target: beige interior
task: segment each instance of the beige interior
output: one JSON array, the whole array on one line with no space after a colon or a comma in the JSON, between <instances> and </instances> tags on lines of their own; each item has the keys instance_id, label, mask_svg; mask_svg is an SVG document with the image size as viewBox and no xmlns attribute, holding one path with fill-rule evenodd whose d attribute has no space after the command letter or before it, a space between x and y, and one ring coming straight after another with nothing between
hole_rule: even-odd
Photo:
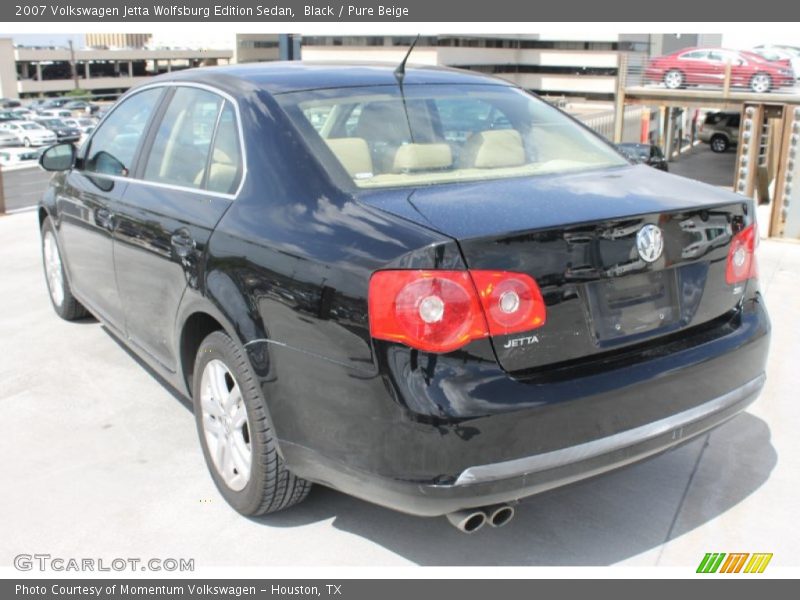
<instances>
[{"instance_id":1,"label":"beige interior","mask_svg":"<svg viewBox=\"0 0 800 600\"><path fill-rule=\"evenodd\" d=\"M423 170L431 170L447 168L451 166L453 162L452 150L448 144L444 143L418 144L404 144L398 148L395 154L393 168L393 172L409 172Z\"/></svg>"},{"instance_id":2,"label":"beige interior","mask_svg":"<svg viewBox=\"0 0 800 600\"><path fill-rule=\"evenodd\" d=\"M460 166L464 168L498 168L519 166L525 164L526 160L525 152L520 133L513 129L505 129L501 130L490 130L474 133L465 144L460 157Z\"/></svg>"},{"instance_id":3,"label":"beige interior","mask_svg":"<svg viewBox=\"0 0 800 600\"><path fill-rule=\"evenodd\" d=\"M352 177L372 175L373 171L373 166L372 159L368 145L364 139L355 137L348 138L334 138L325 140L328 146L347 171Z\"/></svg>"}]
</instances>

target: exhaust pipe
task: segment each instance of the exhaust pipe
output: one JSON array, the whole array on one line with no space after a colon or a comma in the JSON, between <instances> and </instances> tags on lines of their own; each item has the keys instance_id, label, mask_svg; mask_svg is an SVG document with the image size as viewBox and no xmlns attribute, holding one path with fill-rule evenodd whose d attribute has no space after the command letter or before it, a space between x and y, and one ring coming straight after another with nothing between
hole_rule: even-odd
<instances>
[{"instance_id":1,"label":"exhaust pipe","mask_svg":"<svg viewBox=\"0 0 800 600\"><path fill-rule=\"evenodd\" d=\"M475 532L482 528L487 521L487 515L481 510L461 510L446 515L447 520L455 527L461 531L470 534Z\"/></svg>"},{"instance_id":2,"label":"exhaust pipe","mask_svg":"<svg viewBox=\"0 0 800 600\"><path fill-rule=\"evenodd\" d=\"M498 504L485 509L488 524L496 528L502 527L512 520L515 515L515 510L511 505L505 504Z\"/></svg>"}]
</instances>

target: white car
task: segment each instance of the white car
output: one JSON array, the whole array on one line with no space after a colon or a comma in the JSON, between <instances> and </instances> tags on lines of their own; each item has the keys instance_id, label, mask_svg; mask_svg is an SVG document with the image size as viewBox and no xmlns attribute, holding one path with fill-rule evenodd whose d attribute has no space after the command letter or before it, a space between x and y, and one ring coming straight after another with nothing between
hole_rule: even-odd
<instances>
[{"instance_id":1,"label":"white car","mask_svg":"<svg viewBox=\"0 0 800 600\"><path fill-rule=\"evenodd\" d=\"M72 117L70 118L61 118L60 120L69 127L78 129L83 134L91 133L97 125L98 120L93 118L81 117Z\"/></svg>"},{"instance_id":2,"label":"white car","mask_svg":"<svg viewBox=\"0 0 800 600\"><path fill-rule=\"evenodd\" d=\"M40 150L20 148L4 148L0 150L0 164L4 167L8 167L27 164L34 164L34 161L38 161Z\"/></svg>"},{"instance_id":3,"label":"white car","mask_svg":"<svg viewBox=\"0 0 800 600\"><path fill-rule=\"evenodd\" d=\"M800 80L800 51L787 47L766 45L762 45L755 48L751 51L770 61L784 60L788 60L794 73L795 79Z\"/></svg>"},{"instance_id":4,"label":"white car","mask_svg":"<svg viewBox=\"0 0 800 600\"><path fill-rule=\"evenodd\" d=\"M71 110L61 109L45 109L37 112L39 118L69 118L73 116Z\"/></svg>"},{"instance_id":5,"label":"white car","mask_svg":"<svg viewBox=\"0 0 800 600\"><path fill-rule=\"evenodd\" d=\"M19 143L27 147L55 144L57 140L56 134L38 123L31 121L9 121L0 123L0 130L4 130L13 133L16 137Z\"/></svg>"},{"instance_id":6,"label":"white car","mask_svg":"<svg viewBox=\"0 0 800 600\"><path fill-rule=\"evenodd\" d=\"M17 139L16 135L5 129L0 129L0 147L18 146L19 140Z\"/></svg>"}]
</instances>

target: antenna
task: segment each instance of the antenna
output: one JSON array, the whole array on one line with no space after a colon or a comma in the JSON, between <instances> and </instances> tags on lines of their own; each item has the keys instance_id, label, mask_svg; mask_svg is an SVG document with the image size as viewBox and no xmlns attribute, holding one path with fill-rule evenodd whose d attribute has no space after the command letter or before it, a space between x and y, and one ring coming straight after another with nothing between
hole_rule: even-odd
<instances>
[{"instance_id":1,"label":"antenna","mask_svg":"<svg viewBox=\"0 0 800 600\"><path fill-rule=\"evenodd\" d=\"M408 50L403 59L394 72L396 78L401 86L405 75L405 69L407 61L410 55L418 42L420 38L420 34L418 34L412 43Z\"/></svg>"}]
</instances>

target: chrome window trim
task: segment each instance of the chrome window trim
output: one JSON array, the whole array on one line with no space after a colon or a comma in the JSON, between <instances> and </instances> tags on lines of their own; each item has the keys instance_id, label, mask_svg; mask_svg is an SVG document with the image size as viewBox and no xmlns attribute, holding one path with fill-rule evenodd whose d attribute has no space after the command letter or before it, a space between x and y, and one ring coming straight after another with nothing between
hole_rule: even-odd
<instances>
[{"instance_id":1,"label":"chrome window trim","mask_svg":"<svg viewBox=\"0 0 800 600\"><path fill-rule=\"evenodd\" d=\"M235 200L240 194L248 175L248 166L240 108L238 100L226 92L208 84L187 81L187 82L167 81L147 84L136 88L119 100L123 101L141 92L155 88L168 88L187 87L201 89L213 93L230 102L234 109L238 134L242 167L242 172L239 184L235 192L231 193L221 193L203 189L151 181L145 179L104 174L85 170L79 171L89 176L100 177L116 181L134 183L161 188ZM86 148L89 149L94 136L104 123L117 109L123 103L119 101L97 124L86 142Z\"/></svg>"}]
</instances>

